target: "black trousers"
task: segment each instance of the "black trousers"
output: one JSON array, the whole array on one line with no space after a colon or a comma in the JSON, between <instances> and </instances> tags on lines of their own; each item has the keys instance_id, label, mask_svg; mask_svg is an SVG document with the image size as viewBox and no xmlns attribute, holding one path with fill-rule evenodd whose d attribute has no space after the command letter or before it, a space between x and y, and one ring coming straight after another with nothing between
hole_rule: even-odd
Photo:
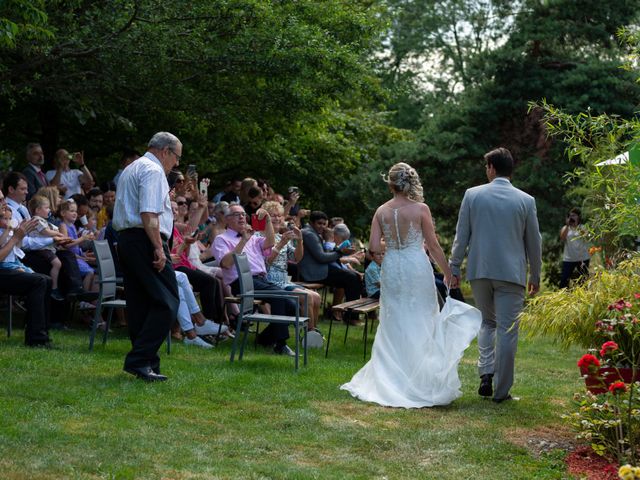
<instances>
[{"instance_id":1,"label":"black trousers","mask_svg":"<svg viewBox=\"0 0 640 480\"><path fill-rule=\"evenodd\" d=\"M354 272L342 269L329 264L327 277L320 282L334 287L344 288L346 300L351 301L360 298L362 287L362 283L359 276Z\"/></svg>"},{"instance_id":2,"label":"black trousers","mask_svg":"<svg viewBox=\"0 0 640 480\"><path fill-rule=\"evenodd\" d=\"M81 289L83 285L81 276L76 258L74 254L67 250L56 250L56 256L60 259L62 266L59 277L60 281L60 288L64 294L71 289ZM23 260L24 264L30 267L36 272L48 275L51 269L51 263L35 251L27 251Z\"/></svg>"},{"instance_id":3,"label":"black trousers","mask_svg":"<svg viewBox=\"0 0 640 480\"><path fill-rule=\"evenodd\" d=\"M190 269L184 266L178 266L175 270L185 273L194 291L200 293L200 303L202 308L202 312L207 319L215 320L221 318L222 307L217 300L219 298L218 283L215 277L199 270Z\"/></svg>"},{"instance_id":4,"label":"black trousers","mask_svg":"<svg viewBox=\"0 0 640 480\"><path fill-rule=\"evenodd\" d=\"M60 259L62 266L59 276L59 288L63 293L67 293L70 289L81 290L83 285L81 276L75 254L67 250L58 250L55 255ZM51 263L41 255L34 251L26 251L23 263L31 268L36 272L45 275L49 275L51 268ZM64 323L68 317L70 312L70 302L51 301L51 323L58 324Z\"/></svg>"},{"instance_id":5,"label":"black trousers","mask_svg":"<svg viewBox=\"0 0 640 480\"><path fill-rule=\"evenodd\" d=\"M25 344L32 346L45 344L49 341L48 330L50 307L51 278L42 274L20 272L16 270L0 269L0 292L13 295L26 296L26 304Z\"/></svg>"},{"instance_id":6,"label":"black trousers","mask_svg":"<svg viewBox=\"0 0 640 480\"><path fill-rule=\"evenodd\" d=\"M572 278L576 278L579 279L588 277L589 273L589 268L590 260L585 260L580 262L569 262L563 261L560 285L560 288L565 288L569 286L569 283Z\"/></svg>"},{"instance_id":7,"label":"black trousers","mask_svg":"<svg viewBox=\"0 0 640 480\"><path fill-rule=\"evenodd\" d=\"M126 314L132 348L125 358L125 367L136 368L149 366L155 370L159 368L160 361L158 351L177 316L179 301L177 282L171 263L168 245L163 241L166 259L165 268L159 273L153 266L153 245L143 229L128 229L119 233L118 252L122 269L127 301Z\"/></svg>"},{"instance_id":8,"label":"black trousers","mask_svg":"<svg viewBox=\"0 0 640 480\"><path fill-rule=\"evenodd\" d=\"M280 346L284 345L289 337L288 327L283 324L270 324L259 334L258 343L265 346L272 345ZM271 307L271 313L277 315L282 315L295 316L296 312L296 302L291 299L285 298L270 298L265 300ZM281 289L260 276L253 276L254 290L273 290L281 291ZM239 281L235 280L230 286L233 294L236 295L240 293Z\"/></svg>"}]
</instances>

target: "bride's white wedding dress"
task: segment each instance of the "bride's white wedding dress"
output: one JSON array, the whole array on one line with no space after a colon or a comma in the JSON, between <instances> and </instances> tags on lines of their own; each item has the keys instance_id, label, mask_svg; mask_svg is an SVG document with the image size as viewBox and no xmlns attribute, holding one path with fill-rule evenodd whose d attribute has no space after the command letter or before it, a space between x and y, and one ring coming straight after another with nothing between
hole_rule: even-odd
<instances>
[{"instance_id":1,"label":"bride's white wedding dress","mask_svg":"<svg viewBox=\"0 0 640 480\"><path fill-rule=\"evenodd\" d=\"M479 311L460 302L448 300L444 309L440 313L432 267L424 250L421 226L413 224L420 221L415 214L415 206L409 205L399 209L381 208L381 225L386 245L381 275L380 321L374 342L370 361L347 383L340 387L359 399L393 407L415 408L446 405L461 396L460 384L457 368L464 351L476 336L480 327L481 316Z\"/></svg>"}]
</instances>

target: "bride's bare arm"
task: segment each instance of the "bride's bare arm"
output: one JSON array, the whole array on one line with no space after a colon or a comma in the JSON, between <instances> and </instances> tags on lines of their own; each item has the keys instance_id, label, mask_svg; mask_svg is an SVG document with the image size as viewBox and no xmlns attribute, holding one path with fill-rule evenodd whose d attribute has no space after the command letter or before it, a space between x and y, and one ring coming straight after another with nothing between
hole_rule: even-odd
<instances>
[{"instance_id":1,"label":"bride's bare arm","mask_svg":"<svg viewBox=\"0 0 640 480\"><path fill-rule=\"evenodd\" d=\"M369 250L373 252L382 252L384 249L382 241L382 233L378 219L378 211L376 211L372 220L370 232L369 246Z\"/></svg>"},{"instance_id":2,"label":"bride's bare arm","mask_svg":"<svg viewBox=\"0 0 640 480\"><path fill-rule=\"evenodd\" d=\"M422 231L430 254L443 273L445 278L444 279L446 285L450 285L452 277L452 273L447 261L444 253L437 239L434 225L430 210L428 206L424 205L422 213Z\"/></svg>"}]
</instances>

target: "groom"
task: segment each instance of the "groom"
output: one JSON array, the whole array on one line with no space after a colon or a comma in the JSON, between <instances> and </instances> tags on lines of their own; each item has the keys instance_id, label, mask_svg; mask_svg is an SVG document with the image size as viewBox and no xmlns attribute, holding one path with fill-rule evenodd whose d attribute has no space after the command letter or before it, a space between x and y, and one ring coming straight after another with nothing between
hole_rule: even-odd
<instances>
[{"instance_id":1,"label":"groom","mask_svg":"<svg viewBox=\"0 0 640 480\"><path fill-rule=\"evenodd\" d=\"M509 393L514 377L514 365L518 336L518 316L523 307L527 282L527 261L529 265L528 293L535 296L539 289L541 265L541 242L534 198L513 186L510 181L513 168L513 158L507 148L498 148L484 155L486 172L489 183L467 190L462 201L450 261L454 277L452 288L458 287L461 265L468 247L467 278L471 284L476 304L481 311L483 319L478 338L479 357L478 365L481 382L478 392L481 396L490 397L497 403L513 399Z\"/></svg>"}]
</instances>

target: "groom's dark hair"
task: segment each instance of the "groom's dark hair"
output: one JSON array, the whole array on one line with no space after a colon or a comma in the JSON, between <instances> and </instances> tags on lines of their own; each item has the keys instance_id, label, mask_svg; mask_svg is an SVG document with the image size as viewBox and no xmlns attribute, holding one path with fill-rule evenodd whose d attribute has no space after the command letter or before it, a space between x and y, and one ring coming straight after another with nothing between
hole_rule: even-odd
<instances>
[{"instance_id":1,"label":"groom's dark hair","mask_svg":"<svg viewBox=\"0 0 640 480\"><path fill-rule=\"evenodd\" d=\"M512 175L514 163L511 153L508 149L501 147L488 152L483 156L487 164L493 166L498 176L510 177Z\"/></svg>"}]
</instances>

